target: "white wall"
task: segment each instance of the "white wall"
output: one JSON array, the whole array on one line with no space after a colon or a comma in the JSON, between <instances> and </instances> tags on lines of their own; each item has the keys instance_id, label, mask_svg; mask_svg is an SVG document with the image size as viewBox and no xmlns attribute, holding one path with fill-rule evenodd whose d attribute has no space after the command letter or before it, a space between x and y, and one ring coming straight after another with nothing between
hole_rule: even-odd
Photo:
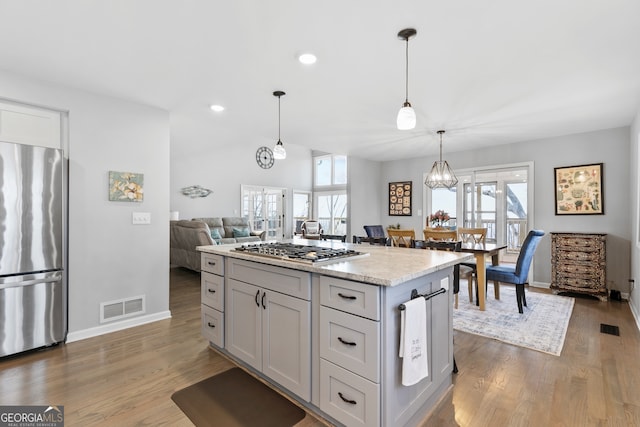
<instances>
[{"instance_id":1,"label":"white wall","mask_svg":"<svg viewBox=\"0 0 640 427\"><path fill-rule=\"evenodd\" d=\"M607 232L607 280L610 288L627 292L630 273L630 249L631 237L630 216L632 204L628 197L630 189L629 174L629 127L620 128L498 146L456 153L444 152L443 156L454 170L458 169L533 161L535 173L534 183L535 189L534 226L548 232L554 231L579 232ZM604 162L604 199L605 215L555 216L554 167L568 166ZM381 206L381 217L384 225L400 222L404 226L418 230L423 228L423 218L415 215L416 208L412 217L388 217L385 206L386 200L386 182L414 180L414 206L422 206L422 175L434 164L435 156L402 161L384 162L382 169L382 183L380 191L383 202ZM547 233L539 247L534 258L533 275L536 282L549 283L551 278L550 263L550 238Z\"/></svg>"},{"instance_id":2,"label":"white wall","mask_svg":"<svg viewBox=\"0 0 640 427\"><path fill-rule=\"evenodd\" d=\"M124 326L153 320L169 316L169 232L168 228L169 204L169 114L165 111L129 102L38 81L0 71L0 97L69 112L69 141L64 153L69 159L69 231L68 256L69 320L70 340L98 334ZM108 174L110 170L144 173L144 203L108 202ZM99 303L141 295L146 295L146 315L120 324L99 324ZM135 226L131 224L132 212L150 212L151 225Z\"/></svg>"},{"instance_id":3,"label":"white wall","mask_svg":"<svg viewBox=\"0 0 640 427\"><path fill-rule=\"evenodd\" d=\"M291 218L292 206L292 190L312 191L312 167L311 150L305 147L293 144L286 143L287 159L277 160L271 169L263 169L256 163L255 156L260 144L243 141L228 141L211 145L209 150L197 153L183 153L180 141L171 140L171 168L170 199L171 211L178 211L181 219L190 219L196 217L217 217L240 216L241 202L241 184L288 189L286 205L287 218ZM181 189L192 185L200 185L214 191L209 196L202 198L191 198L181 194ZM290 234L292 228L291 224L286 224L285 231Z\"/></svg>"},{"instance_id":4,"label":"white wall","mask_svg":"<svg viewBox=\"0 0 640 427\"><path fill-rule=\"evenodd\" d=\"M348 157L348 169L349 225L347 241L350 242L353 235L362 236L366 235L363 228L364 225L372 225L381 224L380 207L388 202L387 200L382 198L379 189L383 184L381 177L382 163L363 159L355 157Z\"/></svg>"}]
</instances>

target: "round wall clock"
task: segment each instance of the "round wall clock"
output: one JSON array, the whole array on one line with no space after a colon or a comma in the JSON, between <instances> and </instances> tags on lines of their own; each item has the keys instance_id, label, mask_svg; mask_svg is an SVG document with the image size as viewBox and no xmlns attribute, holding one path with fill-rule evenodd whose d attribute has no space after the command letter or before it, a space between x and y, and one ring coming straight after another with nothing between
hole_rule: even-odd
<instances>
[{"instance_id":1,"label":"round wall clock","mask_svg":"<svg viewBox=\"0 0 640 427\"><path fill-rule=\"evenodd\" d=\"M257 150L256 155L256 161L261 168L266 169L271 168L274 164L274 159L272 150L266 146L262 146Z\"/></svg>"}]
</instances>

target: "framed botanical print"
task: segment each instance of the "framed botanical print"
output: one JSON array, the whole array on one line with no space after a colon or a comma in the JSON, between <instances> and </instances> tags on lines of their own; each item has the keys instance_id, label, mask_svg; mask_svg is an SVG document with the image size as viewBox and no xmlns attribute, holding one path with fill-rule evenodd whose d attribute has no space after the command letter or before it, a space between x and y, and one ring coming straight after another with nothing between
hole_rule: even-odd
<instances>
[{"instance_id":1,"label":"framed botanical print","mask_svg":"<svg viewBox=\"0 0 640 427\"><path fill-rule=\"evenodd\" d=\"M406 181L402 182L389 182L389 216L412 216L412 181Z\"/></svg>"},{"instance_id":2,"label":"framed botanical print","mask_svg":"<svg viewBox=\"0 0 640 427\"><path fill-rule=\"evenodd\" d=\"M555 168L555 197L556 215L583 215L604 214L603 173L603 163L592 164Z\"/></svg>"}]
</instances>

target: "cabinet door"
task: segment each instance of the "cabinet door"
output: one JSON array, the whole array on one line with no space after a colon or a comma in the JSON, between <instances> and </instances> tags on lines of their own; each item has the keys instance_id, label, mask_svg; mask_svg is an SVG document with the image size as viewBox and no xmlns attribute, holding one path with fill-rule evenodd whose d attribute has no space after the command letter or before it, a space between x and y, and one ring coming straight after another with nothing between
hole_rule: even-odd
<instances>
[{"instance_id":1,"label":"cabinet door","mask_svg":"<svg viewBox=\"0 0 640 427\"><path fill-rule=\"evenodd\" d=\"M262 293L258 287L231 279L227 279L227 286L225 296L226 320L225 324L226 330L226 349L232 354L258 370L262 370L262 345L261 322L262 310L260 306Z\"/></svg>"},{"instance_id":2,"label":"cabinet door","mask_svg":"<svg viewBox=\"0 0 640 427\"><path fill-rule=\"evenodd\" d=\"M311 387L311 364L310 351L311 345L310 330L310 302L275 292L266 290L264 297L262 333L263 333L263 373L297 395L305 401L310 401Z\"/></svg>"}]
</instances>

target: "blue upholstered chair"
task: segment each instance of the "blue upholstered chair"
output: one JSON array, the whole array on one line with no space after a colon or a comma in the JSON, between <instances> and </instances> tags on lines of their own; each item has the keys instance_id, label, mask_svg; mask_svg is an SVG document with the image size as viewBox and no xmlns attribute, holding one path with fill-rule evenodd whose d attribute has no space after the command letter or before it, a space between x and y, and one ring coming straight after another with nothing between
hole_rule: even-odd
<instances>
[{"instance_id":1,"label":"blue upholstered chair","mask_svg":"<svg viewBox=\"0 0 640 427\"><path fill-rule=\"evenodd\" d=\"M367 237L373 238L386 237L383 226L381 225L367 225L363 226L367 235Z\"/></svg>"},{"instance_id":2,"label":"blue upholstered chair","mask_svg":"<svg viewBox=\"0 0 640 427\"><path fill-rule=\"evenodd\" d=\"M490 266L486 266L486 281L493 280L494 287L498 287L500 282L515 284L516 292L516 296L519 313L523 313L522 305L527 306L526 302L524 286L527 282L528 274L534 254L539 242L544 234L543 230L531 230L525 239L521 248L515 267L506 265Z\"/></svg>"}]
</instances>

